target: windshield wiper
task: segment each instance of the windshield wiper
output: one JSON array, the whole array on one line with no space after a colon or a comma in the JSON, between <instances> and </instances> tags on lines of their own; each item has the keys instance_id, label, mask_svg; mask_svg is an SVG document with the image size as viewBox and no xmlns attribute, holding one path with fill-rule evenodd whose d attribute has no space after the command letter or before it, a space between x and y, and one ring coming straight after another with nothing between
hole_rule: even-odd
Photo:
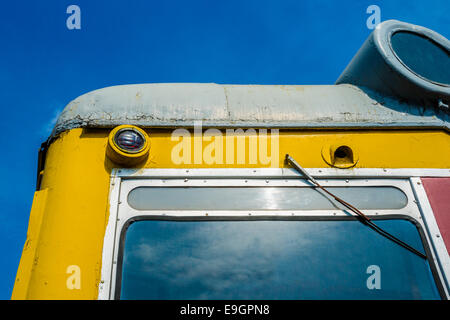
<instances>
[{"instance_id":1,"label":"windshield wiper","mask_svg":"<svg viewBox=\"0 0 450 320\"><path fill-rule=\"evenodd\" d=\"M369 227L390 240L394 242L424 259L427 259L427 256L396 237L375 224L372 220L359 210L350 204L346 202L329 191L319 184L312 176L307 173L305 169L300 166L292 157L286 154L286 161L297 171L305 177L312 183L326 193L334 198L338 202L340 203L358 216L360 221Z\"/></svg>"}]
</instances>

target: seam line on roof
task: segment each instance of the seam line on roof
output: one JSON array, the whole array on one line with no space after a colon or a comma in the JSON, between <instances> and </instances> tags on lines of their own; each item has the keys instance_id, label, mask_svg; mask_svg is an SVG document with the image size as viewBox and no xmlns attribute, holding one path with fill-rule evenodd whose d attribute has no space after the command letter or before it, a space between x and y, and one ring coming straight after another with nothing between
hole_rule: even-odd
<instances>
[{"instance_id":1,"label":"seam line on roof","mask_svg":"<svg viewBox=\"0 0 450 320\"><path fill-rule=\"evenodd\" d=\"M227 89L225 86L222 86L224 90L225 98L226 102L225 106L226 110L225 110L228 116L228 120L231 120L231 114L229 109L229 105Z\"/></svg>"}]
</instances>

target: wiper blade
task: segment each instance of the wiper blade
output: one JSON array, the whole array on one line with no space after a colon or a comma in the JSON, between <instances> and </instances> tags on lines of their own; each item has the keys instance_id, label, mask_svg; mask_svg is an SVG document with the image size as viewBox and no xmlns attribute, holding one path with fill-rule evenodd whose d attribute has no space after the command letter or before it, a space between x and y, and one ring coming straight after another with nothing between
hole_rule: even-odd
<instances>
[{"instance_id":1,"label":"wiper blade","mask_svg":"<svg viewBox=\"0 0 450 320\"><path fill-rule=\"evenodd\" d=\"M422 258L427 260L427 256L393 235L378 226L368 217L358 209L353 206L335 195L326 189L322 186L302 167L290 156L286 153L286 161L295 169L305 177L312 183L326 193L334 198L338 202L340 203L358 216L360 221L378 233L401 246L406 249L412 252Z\"/></svg>"}]
</instances>

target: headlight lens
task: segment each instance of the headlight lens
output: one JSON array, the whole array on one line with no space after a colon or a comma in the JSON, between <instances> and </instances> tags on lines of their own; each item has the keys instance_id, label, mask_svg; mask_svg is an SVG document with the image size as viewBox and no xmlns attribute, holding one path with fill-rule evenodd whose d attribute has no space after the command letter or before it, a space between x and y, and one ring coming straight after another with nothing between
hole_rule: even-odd
<instances>
[{"instance_id":1,"label":"headlight lens","mask_svg":"<svg viewBox=\"0 0 450 320\"><path fill-rule=\"evenodd\" d=\"M144 147L145 143L145 139L141 133L136 130L130 128L126 128L118 131L115 136L114 140L117 146L124 151L131 153L137 153L141 151Z\"/></svg>"}]
</instances>

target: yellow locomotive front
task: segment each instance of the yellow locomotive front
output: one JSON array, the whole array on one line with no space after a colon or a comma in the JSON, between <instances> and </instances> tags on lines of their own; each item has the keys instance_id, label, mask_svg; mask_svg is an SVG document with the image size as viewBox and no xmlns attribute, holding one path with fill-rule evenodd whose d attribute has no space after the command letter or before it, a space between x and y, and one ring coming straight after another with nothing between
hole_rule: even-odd
<instances>
[{"instance_id":1,"label":"yellow locomotive front","mask_svg":"<svg viewBox=\"0 0 450 320\"><path fill-rule=\"evenodd\" d=\"M280 86L193 84L147 84L110 87L90 92L72 101L62 113L49 139L41 148L37 184L25 243L12 296L15 299L448 299L450 274L448 196L450 192L449 82L439 75L429 80L401 59L403 38L388 45L395 55L382 56L385 37L401 32L412 33L432 41L448 54L448 40L427 29L389 20L377 28L346 69L335 86ZM349 208L320 190L307 178L285 161L286 153L296 160L320 185L362 212L381 228L417 250L417 254L368 228ZM372 67L377 69L377 76L369 74Z\"/></svg>"}]
</instances>

